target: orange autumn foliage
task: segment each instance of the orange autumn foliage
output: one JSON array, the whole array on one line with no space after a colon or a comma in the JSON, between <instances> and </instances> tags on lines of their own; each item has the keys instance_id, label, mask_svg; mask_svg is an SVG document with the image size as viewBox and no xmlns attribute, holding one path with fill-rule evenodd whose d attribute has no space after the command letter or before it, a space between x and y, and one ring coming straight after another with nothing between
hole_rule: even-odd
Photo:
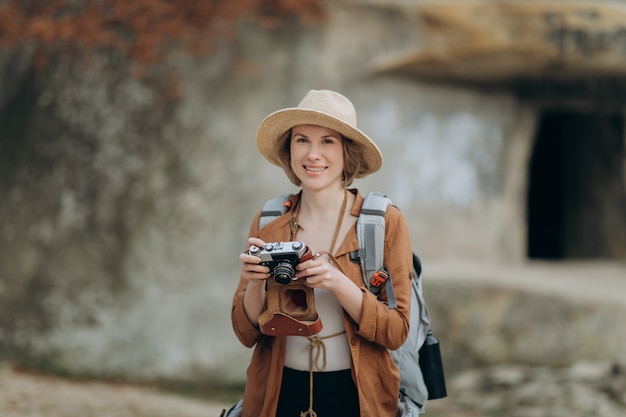
<instances>
[{"instance_id":1,"label":"orange autumn foliage","mask_svg":"<svg viewBox=\"0 0 626 417\"><path fill-rule=\"evenodd\" d=\"M0 48L18 45L33 48L41 58L59 54L89 53L96 50L109 49L117 50L137 62L145 64L157 61L162 58L168 47L182 47L191 52L201 54L209 53L225 42L230 43L236 40L235 24L244 18L264 28L272 29L289 20L295 20L303 24L315 24L323 18L321 0L4 0L0 0Z\"/></svg>"}]
</instances>

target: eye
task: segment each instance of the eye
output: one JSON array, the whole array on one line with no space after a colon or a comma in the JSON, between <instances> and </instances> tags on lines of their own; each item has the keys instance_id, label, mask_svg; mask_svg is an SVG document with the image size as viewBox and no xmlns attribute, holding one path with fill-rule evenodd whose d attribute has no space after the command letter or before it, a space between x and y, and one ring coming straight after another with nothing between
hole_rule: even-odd
<instances>
[{"instance_id":1,"label":"eye","mask_svg":"<svg viewBox=\"0 0 626 417\"><path fill-rule=\"evenodd\" d=\"M298 143L307 143L308 141L307 137L299 136L295 138L295 142Z\"/></svg>"}]
</instances>

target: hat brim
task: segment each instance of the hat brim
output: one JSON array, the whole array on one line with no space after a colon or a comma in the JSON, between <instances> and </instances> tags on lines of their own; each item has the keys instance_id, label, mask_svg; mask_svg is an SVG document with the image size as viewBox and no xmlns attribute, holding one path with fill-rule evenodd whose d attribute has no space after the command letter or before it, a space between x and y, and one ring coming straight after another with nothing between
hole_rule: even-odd
<instances>
[{"instance_id":1,"label":"hat brim","mask_svg":"<svg viewBox=\"0 0 626 417\"><path fill-rule=\"evenodd\" d=\"M257 147L263 156L270 162L286 169L291 169L283 166L279 158L278 147L282 145L280 141L289 130L298 125L317 125L333 129L352 141L358 142L363 148L361 169L356 176L360 178L377 171L382 165L382 154L377 145L365 134L359 130L328 114L322 112L297 108L287 108L268 115L261 123L258 128L256 138Z\"/></svg>"}]
</instances>

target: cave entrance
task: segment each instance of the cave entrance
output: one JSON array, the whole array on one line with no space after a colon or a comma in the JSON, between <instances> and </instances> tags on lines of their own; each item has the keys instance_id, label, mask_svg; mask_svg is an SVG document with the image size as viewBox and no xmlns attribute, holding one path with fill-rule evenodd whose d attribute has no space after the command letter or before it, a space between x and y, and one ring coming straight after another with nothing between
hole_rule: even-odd
<instances>
[{"instance_id":1,"label":"cave entrance","mask_svg":"<svg viewBox=\"0 0 626 417\"><path fill-rule=\"evenodd\" d=\"M541 116L530 162L527 207L528 235L527 256L532 259L626 259L626 201L624 113L557 111L548 111Z\"/></svg>"}]
</instances>

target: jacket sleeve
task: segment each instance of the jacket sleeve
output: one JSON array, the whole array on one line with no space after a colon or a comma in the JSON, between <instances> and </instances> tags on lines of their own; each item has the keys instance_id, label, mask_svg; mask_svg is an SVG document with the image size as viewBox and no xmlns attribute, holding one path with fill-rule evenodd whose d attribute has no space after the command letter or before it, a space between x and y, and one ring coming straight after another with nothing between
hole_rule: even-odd
<instances>
[{"instance_id":1,"label":"jacket sleeve","mask_svg":"<svg viewBox=\"0 0 626 417\"><path fill-rule=\"evenodd\" d=\"M237 337L244 346L249 347L254 346L262 335L259 328L251 323L245 312L243 304L244 295L246 290L248 281L244 279L240 276L238 285L234 294L231 312L231 318L234 331ZM248 237L258 236L259 232L259 226L258 228L260 212L253 218Z\"/></svg>"},{"instance_id":2,"label":"jacket sleeve","mask_svg":"<svg viewBox=\"0 0 626 417\"><path fill-rule=\"evenodd\" d=\"M378 298L363 286L364 296L361 321L357 333L363 338L393 350L401 347L408 335L410 318L412 266L412 247L407 225L403 215L397 207L389 206L386 214L385 225L384 263L390 274L397 303L396 309L390 309L387 304L387 295L384 286Z\"/></svg>"}]
</instances>

